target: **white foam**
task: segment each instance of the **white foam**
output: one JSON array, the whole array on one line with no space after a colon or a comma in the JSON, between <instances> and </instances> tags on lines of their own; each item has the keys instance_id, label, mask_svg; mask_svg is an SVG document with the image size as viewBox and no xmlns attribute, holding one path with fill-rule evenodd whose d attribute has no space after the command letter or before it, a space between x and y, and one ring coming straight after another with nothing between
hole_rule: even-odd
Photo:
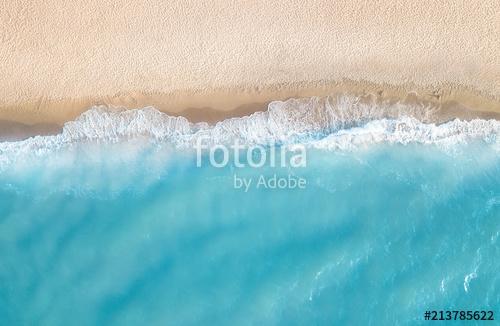
<instances>
[{"instance_id":1,"label":"white foam","mask_svg":"<svg viewBox=\"0 0 500 326\"><path fill-rule=\"evenodd\" d=\"M339 96L322 98L292 99L284 102L278 101L270 103L267 111L255 113L246 117L228 119L213 125L202 123L195 124L182 117L173 117L160 112L152 107L133 110L112 109L101 106L92 108L74 121L66 123L61 134L53 136L39 136L22 141L0 143L0 163L13 154L28 153L34 154L47 152L61 147L83 142L116 142L135 137L145 137L154 141L165 142L177 147L191 147L201 136L213 143L227 143L238 139L247 144L292 143L302 142L321 149L351 149L361 145L384 142L407 144L413 142L428 144L433 143L460 143L479 138L490 142L498 142L500 131L500 122L495 120L477 120L467 121L456 120L440 125L429 123L438 108L417 104L388 103L363 100L352 96Z\"/></svg>"},{"instance_id":2,"label":"white foam","mask_svg":"<svg viewBox=\"0 0 500 326\"><path fill-rule=\"evenodd\" d=\"M464 277L464 284L463 282L464 291L467 293L469 291L470 283L473 279L477 278L477 276L476 272L472 272Z\"/></svg>"},{"instance_id":3,"label":"white foam","mask_svg":"<svg viewBox=\"0 0 500 326\"><path fill-rule=\"evenodd\" d=\"M440 125L423 123L414 118L408 117L403 117L398 119L382 119L369 122L362 127L353 128L336 132L320 140L310 142L307 144L318 149L338 150L350 150L371 144L386 143L391 143L408 144L412 143L427 144L433 144L442 148L446 148L458 144L465 144L472 141L480 140L490 144L499 145L500 137L500 122L495 120L488 120L476 119L469 121L464 121L457 119Z\"/></svg>"}]
</instances>

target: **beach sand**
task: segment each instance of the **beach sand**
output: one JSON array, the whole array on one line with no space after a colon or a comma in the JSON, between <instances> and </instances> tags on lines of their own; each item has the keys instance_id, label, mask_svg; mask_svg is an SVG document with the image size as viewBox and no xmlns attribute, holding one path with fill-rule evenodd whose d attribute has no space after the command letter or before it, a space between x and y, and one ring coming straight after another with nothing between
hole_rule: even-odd
<instances>
[{"instance_id":1,"label":"beach sand","mask_svg":"<svg viewBox=\"0 0 500 326\"><path fill-rule=\"evenodd\" d=\"M53 131L54 127L74 118L93 105L104 104L134 108L152 105L167 113L185 116L194 121L213 121L265 109L268 102L292 97L321 96L340 93L374 94L380 97L406 98L408 94L449 107L452 113L454 104L471 111L500 112L500 1L470 1L351 0L332 1L292 0L267 1L223 0L150 0L141 2L82 0L16 1L2 1L0 8L0 118L0 129L5 133L9 124L35 125Z\"/></svg>"}]
</instances>

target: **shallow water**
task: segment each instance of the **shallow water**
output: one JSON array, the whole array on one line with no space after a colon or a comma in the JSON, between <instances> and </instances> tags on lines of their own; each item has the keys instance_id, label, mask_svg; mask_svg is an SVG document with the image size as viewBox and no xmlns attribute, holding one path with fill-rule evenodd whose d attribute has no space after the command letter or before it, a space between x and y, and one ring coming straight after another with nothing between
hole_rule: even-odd
<instances>
[{"instance_id":1,"label":"shallow water","mask_svg":"<svg viewBox=\"0 0 500 326\"><path fill-rule=\"evenodd\" d=\"M0 153L0 312L3 324L83 325L96 324L134 325L197 324L318 324L359 325L422 324L425 310L500 310L500 160L497 128L485 135L472 132L472 127L427 142L404 138L394 141L397 128L374 140L378 127L362 125L357 128L300 137L300 142L307 145L306 167L250 167L244 156L245 167L236 167L232 157L224 168L211 167L207 151L198 167L195 152L144 135L113 141L78 141L62 146L46 145L14 152L13 148L23 149L27 143L5 144ZM306 180L305 188L272 189L256 185L260 177L268 181L273 176ZM253 181L248 188L235 189L235 177ZM389 122L375 121L380 126Z\"/></svg>"}]
</instances>

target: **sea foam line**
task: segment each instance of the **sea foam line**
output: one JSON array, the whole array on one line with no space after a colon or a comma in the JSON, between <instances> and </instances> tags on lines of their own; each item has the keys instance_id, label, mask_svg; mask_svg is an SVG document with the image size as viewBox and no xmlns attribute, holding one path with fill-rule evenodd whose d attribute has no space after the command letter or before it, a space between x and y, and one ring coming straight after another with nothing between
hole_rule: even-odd
<instances>
[{"instance_id":1,"label":"sea foam line","mask_svg":"<svg viewBox=\"0 0 500 326\"><path fill-rule=\"evenodd\" d=\"M215 144L228 143L238 140L249 145L260 144L284 144L303 143L317 148L328 149L347 149L369 144L383 142L407 144L413 142L427 144L453 144L478 139L493 143L498 143L500 131L500 121L478 119L467 121L456 119L443 124L431 124L439 108L423 104L392 103L369 101L364 101L358 97L342 95L334 97L294 99L270 102L267 111L254 113L250 116L227 119L212 125L205 123L191 123L183 117L173 117L159 111L152 107L128 110L96 106L85 112L75 120L65 124L61 134L50 136L38 136L22 141L0 143L0 160L10 153L42 153L73 144L87 141L113 143L136 137L145 137L153 141L164 142L180 148L192 147L201 136Z\"/></svg>"}]
</instances>

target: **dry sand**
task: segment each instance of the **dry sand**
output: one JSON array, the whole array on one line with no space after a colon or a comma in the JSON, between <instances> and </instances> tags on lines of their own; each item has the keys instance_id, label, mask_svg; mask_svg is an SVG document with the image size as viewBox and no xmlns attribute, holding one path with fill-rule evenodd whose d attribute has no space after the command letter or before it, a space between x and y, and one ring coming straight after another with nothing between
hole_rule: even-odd
<instances>
[{"instance_id":1,"label":"dry sand","mask_svg":"<svg viewBox=\"0 0 500 326\"><path fill-rule=\"evenodd\" d=\"M218 120L231 115L238 115L264 108L270 100L344 92L353 93L373 93L383 96L405 97L408 92L415 92L421 97L444 104L459 103L472 110L500 112L500 2L479 0L425 0L339 0L277 0L273 1L249 0L151 0L145 1L101 0L10 0L0 2L0 119L30 124L62 123L73 118L93 104L114 104L131 108L152 105L166 112L185 115L195 120Z\"/></svg>"}]
</instances>

